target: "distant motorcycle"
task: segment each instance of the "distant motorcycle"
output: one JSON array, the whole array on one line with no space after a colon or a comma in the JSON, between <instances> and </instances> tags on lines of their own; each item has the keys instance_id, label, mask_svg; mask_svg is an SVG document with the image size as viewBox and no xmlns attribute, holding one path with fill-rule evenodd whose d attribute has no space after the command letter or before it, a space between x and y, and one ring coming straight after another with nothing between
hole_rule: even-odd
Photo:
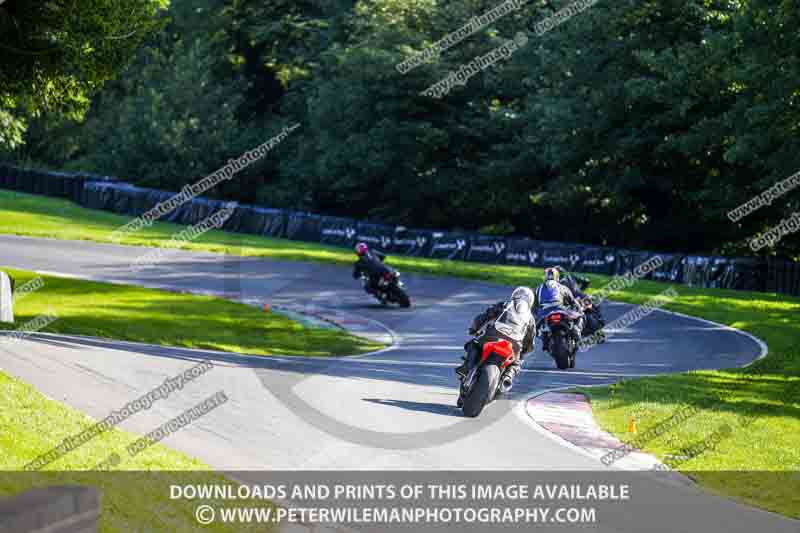
<instances>
[{"instance_id":1,"label":"distant motorcycle","mask_svg":"<svg viewBox=\"0 0 800 533\"><path fill-rule=\"evenodd\" d=\"M467 373L461 381L460 391L461 407L465 416L470 417L477 417L488 404L495 399L498 394L509 392L513 385L513 377L508 368L516 359L511 342L504 340L484 343L478 350L471 351L469 347L478 348L476 338L467 344L467 359L471 356L471 352L477 354L477 361L468 361Z\"/></svg>"},{"instance_id":2,"label":"distant motorcycle","mask_svg":"<svg viewBox=\"0 0 800 533\"><path fill-rule=\"evenodd\" d=\"M400 279L400 273L397 271L388 271L378 278L375 288L373 288L369 277L365 274L361 275L362 284L366 292L376 297L382 304L397 303L400 307L407 308L411 306L411 301L404 288L404 284Z\"/></svg>"},{"instance_id":3,"label":"distant motorcycle","mask_svg":"<svg viewBox=\"0 0 800 533\"><path fill-rule=\"evenodd\" d=\"M601 342L605 342L605 336L601 330L606 324L599 306L594 304L591 297L586 295L585 291L591 283L588 279L587 281L577 284L573 293L581 302L585 320L585 325L582 335L587 336L600 332Z\"/></svg>"},{"instance_id":4,"label":"distant motorcycle","mask_svg":"<svg viewBox=\"0 0 800 533\"><path fill-rule=\"evenodd\" d=\"M580 325L579 320L580 316L574 312L559 307L542 313L537 329L537 334L542 340L548 351L555 361L558 368L562 369L574 368L576 355L581 337Z\"/></svg>"},{"instance_id":5,"label":"distant motorcycle","mask_svg":"<svg viewBox=\"0 0 800 533\"><path fill-rule=\"evenodd\" d=\"M598 306L593 304L592 299L586 296L581 302L585 320L584 330L582 333L583 336L590 336L596 334L600 342L606 342L605 334L602 329L605 327L606 323Z\"/></svg>"}]
</instances>

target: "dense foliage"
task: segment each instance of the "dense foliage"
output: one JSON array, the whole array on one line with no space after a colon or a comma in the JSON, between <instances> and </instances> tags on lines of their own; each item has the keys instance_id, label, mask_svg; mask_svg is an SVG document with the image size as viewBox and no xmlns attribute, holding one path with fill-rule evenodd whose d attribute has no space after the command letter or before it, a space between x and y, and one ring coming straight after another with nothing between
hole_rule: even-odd
<instances>
[{"instance_id":1,"label":"dense foliage","mask_svg":"<svg viewBox=\"0 0 800 533\"><path fill-rule=\"evenodd\" d=\"M50 0L43 2L27 2L20 0L0 0L0 147L14 147L22 143L27 118L39 116L41 112L53 112L66 118L79 119L86 108L90 97L103 83L116 76L119 70L135 53L145 39L161 26L160 12L165 6L165 0L141 0L134 2L120 2L116 0Z\"/></svg>"},{"instance_id":2,"label":"dense foliage","mask_svg":"<svg viewBox=\"0 0 800 533\"><path fill-rule=\"evenodd\" d=\"M302 126L265 158L213 193L243 201L427 227L465 229L549 239L679 251L747 253L746 239L775 225L800 207L800 191L793 191L733 224L726 213L800 170L800 0L601 0L541 36L534 26L574 0L532 0L404 75L395 66L501 2L497 1L375 0L172 0L167 27L143 46L132 64L93 99L88 114L80 120L54 112L30 121L24 144L10 151L8 156L42 166L85 170L118 176L148 186L173 189L204 176L296 122ZM528 43L438 99L419 93L464 65L522 33L528 37ZM769 253L799 255L798 234L784 237Z\"/></svg>"}]
</instances>

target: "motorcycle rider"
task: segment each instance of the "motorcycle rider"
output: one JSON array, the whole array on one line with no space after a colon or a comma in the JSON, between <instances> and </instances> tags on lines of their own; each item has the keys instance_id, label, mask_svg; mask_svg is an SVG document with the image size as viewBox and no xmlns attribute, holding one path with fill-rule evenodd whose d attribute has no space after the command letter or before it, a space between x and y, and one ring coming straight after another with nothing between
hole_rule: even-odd
<instances>
[{"instance_id":1,"label":"motorcycle rider","mask_svg":"<svg viewBox=\"0 0 800 533\"><path fill-rule=\"evenodd\" d=\"M570 273L565 269L559 265L553 267L559 272L559 282L563 285L570 289L573 294L577 299L581 300L588 297L583 291L590 283L590 279Z\"/></svg>"},{"instance_id":2,"label":"motorcycle rider","mask_svg":"<svg viewBox=\"0 0 800 533\"><path fill-rule=\"evenodd\" d=\"M588 278L580 276L570 273L560 266L553 267L558 271L560 283L570 289L573 294L578 301L583 304L586 330L583 335L592 335L597 332L601 343L605 341L605 334L601 329L606 325L598 306L594 305L590 296L583 292L590 283Z\"/></svg>"},{"instance_id":3,"label":"motorcycle rider","mask_svg":"<svg viewBox=\"0 0 800 533\"><path fill-rule=\"evenodd\" d=\"M354 265L353 278L358 279L363 273L369 278L366 287L368 293L373 294L377 292L379 280L384 276L384 274L392 270L384 264L385 255L377 251L371 251L366 243L360 242L355 245L355 249L358 259Z\"/></svg>"},{"instance_id":4,"label":"motorcycle rider","mask_svg":"<svg viewBox=\"0 0 800 533\"><path fill-rule=\"evenodd\" d=\"M455 370L461 381L467 376L470 365L478 361L483 345L487 342L494 342L500 340L506 340L511 343L516 359L507 367L509 375L513 381L520 370L524 355L532 350L535 336L535 322L532 312L534 297L533 291L529 287L520 286L513 291L510 300L496 303L475 317L468 331L469 335L476 335L481 332L480 336L464 345L466 353L463 357L464 362ZM463 400L460 393L456 406L461 407Z\"/></svg>"},{"instance_id":5,"label":"motorcycle rider","mask_svg":"<svg viewBox=\"0 0 800 533\"><path fill-rule=\"evenodd\" d=\"M545 314L553 308L561 308L567 310L578 322L578 331L583 332L584 321L583 310L581 305L572 292L570 288L560 283L560 274L557 268L545 268L544 283L537 287L534 300L533 311L537 322L543 318ZM549 337L543 336L543 348L546 352L549 348Z\"/></svg>"}]
</instances>

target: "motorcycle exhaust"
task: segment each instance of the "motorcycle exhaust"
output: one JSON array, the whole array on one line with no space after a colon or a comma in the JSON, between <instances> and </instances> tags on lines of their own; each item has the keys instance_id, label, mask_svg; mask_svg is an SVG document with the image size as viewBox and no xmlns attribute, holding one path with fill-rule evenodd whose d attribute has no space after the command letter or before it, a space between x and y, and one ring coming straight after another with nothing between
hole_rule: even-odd
<instances>
[{"instance_id":1,"label":"motorcycle exhaust","mask_svg":"<svg viewBox=\"0 0 800 533\"><path fill-rule=\"evenodd\" d=\"M512 389L513 385L513 378L510 374L506 374L501 378L500 389L501 393L506 394Z\"/></svg>"}]
</instances>

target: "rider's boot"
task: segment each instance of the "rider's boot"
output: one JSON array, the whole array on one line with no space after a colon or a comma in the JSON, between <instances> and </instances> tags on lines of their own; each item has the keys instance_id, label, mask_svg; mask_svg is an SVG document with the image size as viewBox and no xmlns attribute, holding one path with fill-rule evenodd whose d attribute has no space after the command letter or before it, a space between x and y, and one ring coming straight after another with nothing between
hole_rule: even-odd
<instances>
[{"instance_id":1,"label":"rider's boot","mask_svg":"<svg viewBox=\"0 0 800 533\"><path fill-rule=\"evenodd\" d=\"M510 391L513 386L514 381L521 369L521 363L518 359L516 362L510 364L506 369L501 379L500 388L502 393L506 393Z\"/></svg>"},{"instance_id":2,"label":"rider's boot","mask_svg":"<svg viewBox=\"0 0 800 533\"><path fill-rule=\"evenodd\" d=\"M455 369L455 371L458 376L460 380L462 380L466 377L467 371L467 366L466 355L462 356L462 361L463 361L461 365Z\"/></svg>"}]
</instances>

